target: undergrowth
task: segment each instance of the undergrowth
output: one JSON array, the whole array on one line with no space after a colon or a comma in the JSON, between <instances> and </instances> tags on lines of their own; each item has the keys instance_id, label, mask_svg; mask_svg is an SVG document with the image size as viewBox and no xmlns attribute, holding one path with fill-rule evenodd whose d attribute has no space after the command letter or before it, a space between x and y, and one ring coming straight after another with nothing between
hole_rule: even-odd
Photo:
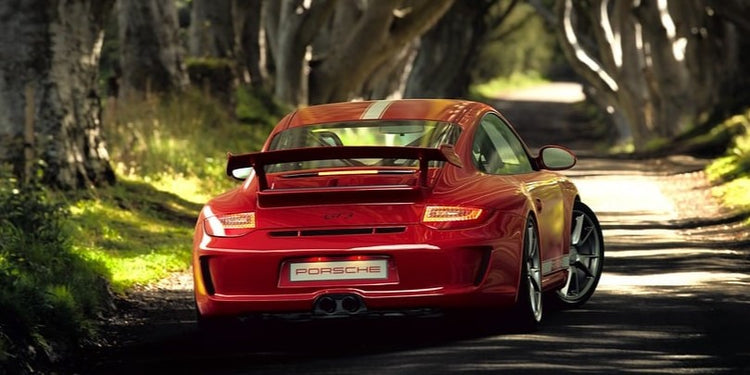
<instances>
[{"instance_id":1,"label":"undergrowth","mask_svg":"<svg viewBox=\"0 0 750 375\"><path fill-rule=\"evenodd\" d=\"M718 196L728 207L743 211L750 211L750 109L742 113L731 117L723 122L720 126L739 128L739 135L735 136L725 156L716 159L707 167L706 171L709 178L716 186L713 190L714 195Z\"/></svg>"},{"instance_id":2,"label":"undergrowth","mask_svg":"<svg viewBox=\"0 0 750 375\"><path fill-rule=\"evenodd\" d=\"M107 309L110 299L108 288L109 272L103 263L82 256L74 251L71 238L71 226L67 219L69 212L66 206L55 201L36 183L20 184L4 172L0 179L0 259L0 373L35 372L48 367L66 355L74 351L86 340L94 336L94 321L99 314Z\"/></svg>"},{"instance_id":3,"label":"undergrowth","mask_svg":"<svg viewBox=\"0 0 750 375\"><path fill-rule=\"evenodd\" d=\"M225 172L227 152L240 153L259 150L271 128L282 115L283 108L254 90L242 88L237 94L237 107L234 112L196 89L177 95L153 98L137 102L110 104L105 110L103 127L111 158L119 179L115 186L69 196L70 221L74 224L74 249L86 258L99 261L111 271L113 290L123 292L135 285L149 283L189 267L192 233L200 208L210 197L237 185Z\"/></svg>"},{"instance_id":4,"label":"undergrowth","mask_svg":"<svg viewBox=\"0 0 750 375\"><path fill-rule=\"evenodd\" d=\"M259 104L258 100L245 89L239 89L237 111L241 110L249 120L248 112L254 111L258 115L248 123L239 122L232 111L227 110L224 105L213 100L197 90L190 90L182 94L108 106L105 111L103 128L111 159L118 175L127 179L143 181L162 189L196 200L202 200L214 193L231 187L233 182L224 178L227 152L237 153L255 151L261 147L272 125L278 120L280 108L276 106L264 106Z\"/></svg>"},{"instance_id":5,"label":"undergrowth","mask_svg":"<svg viewBox=\"0 0 750 375\"><path fill-rule=\"evenodd\" d=\"M232 110L197 91L189 91L179 95L128 103L107 102L103 118L103 128L111 161L118 175L118 182L113 186L74 192L49 191L35 183L18 183L7 169L0 168L0 374L43 372L96 336L97 319L111 307L113 293L123 293L137 284L147 284L166 276L171 272L189 268L192 231L201 206L208 198L237 184L225 174L226 152L240 153L259 150L273 124L280 118L284 109L253 91L243 89L237 104L243 120Z\"/></svg>"},{"instance_id":6,"label":"undergrowth","mask_svg":"<svg viewBox=\"0 0 750 375\"><path fill-rule=\"evenodd\" d=\"M175 193L160 190L148 183L130 180L120 180L116 186L100 189L94 193L86 192L67 197L74 242L74 251L82 257L102 263L111 273L110 281L114 292L122 293L135 285L148 283L166 276L171 272L184 270L189 267L192 230L201 204L181 198Z\"/></svg>"}]
</instances>

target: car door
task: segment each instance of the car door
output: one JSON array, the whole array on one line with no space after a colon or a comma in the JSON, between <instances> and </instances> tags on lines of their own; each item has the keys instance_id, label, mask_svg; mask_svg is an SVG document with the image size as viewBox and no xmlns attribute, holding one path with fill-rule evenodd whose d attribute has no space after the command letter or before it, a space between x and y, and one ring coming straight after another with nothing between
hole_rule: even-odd
<instances>
[{"instance_id":1,"label":"car door","mask_svg":"<svg viewBox=\"0 0 750 375\"><path fill-rule=\"evenodd\" d=\"M494 175L515 179L522 189L531 197L537 221L542 252L542 262L543 274L547 275L562 268L562 258L565 247L563 242L565 229L563 192L559 182L560 178L558 174L548 171L535 171L525 149L515 133L505 121L494 113L488 113L483 117L475 134L472 151L474 161L478 169L485 174Z\"/></svg>"}]
</instances>

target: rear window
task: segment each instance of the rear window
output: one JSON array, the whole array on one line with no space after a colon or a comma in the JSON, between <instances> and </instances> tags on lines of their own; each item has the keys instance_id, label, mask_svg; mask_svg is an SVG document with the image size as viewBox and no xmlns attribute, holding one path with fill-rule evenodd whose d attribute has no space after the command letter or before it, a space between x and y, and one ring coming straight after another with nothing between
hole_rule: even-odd
<instances>
[{"instance_id":1,"label":"rear window","mask_svg":"<svg viewBox=\"0 0 750 375\"><path fill-rule=\"evenodd\" d=\"M455 144L461 131L459 126L451 123L421 120L410 120L390 121L375 120L351 122L330 123L291 128L276 134L270 143L269 150L317 147L360 146L421 147L436 148L444 144ZM267 172L274 172L318 168L361 166L417 166L415 160L392 159L384 158L382 159L345 159L314 161L295 163L285 163L268 166Z\"/></svg>"},{"instance_id":2,"label":"rear window","mask_svg":"<svg viewBox=\"0 0 750 375\"><path fill-rule=\"evenodd\" d=\"M276 134L270 145L270 150L310 147L345 146L388 146L431 147L436 148L443 144L455 144L461 129L457 125L443 122L418 120L402 121L363 121L340 123L331 123L291 128Z\"/></svg>"}]
</instances>

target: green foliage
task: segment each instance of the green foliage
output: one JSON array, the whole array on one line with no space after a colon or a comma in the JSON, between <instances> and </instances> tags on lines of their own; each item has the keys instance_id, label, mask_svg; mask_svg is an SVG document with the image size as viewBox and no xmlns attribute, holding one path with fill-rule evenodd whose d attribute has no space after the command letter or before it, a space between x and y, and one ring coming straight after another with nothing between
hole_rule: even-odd
<instances>
[{"instance_id":1,"label":"green foliage","mask_svg":"<svg viewBox=\"0 0 750 375\"><path fill-rule=\"evenodd\" d=\"M161 191L147 183L121 179L116 186L97 190L95 197L85 193L78 197L70 197L70 221L74 226L75 251L83 257L103 263L111 273L112 288L116 292L122 292L138 284L146 284L165 277L171 272L183 270L189 268L192 232L201 205L186 200L172 193Z\"/></svg>"},{"instance_id":2,"label":"green foliage","mask_svg":"<svg viewBox=\"0 0 750 375\"><path fill-rule=\"evenodd\" d=\"M519 3L516 7L501 24L498 29L492 31L486 36L487 40L479 56L476 68L472 73L474 82L479 83L489 81L497 77L510 77L514 75L527 75L537 73L545 75L555 69L557 65L568 65L558 58L560 54L556 53L557 43L554 33L547 29L542 19L530 5L525 3ZM508 1L500 1L491 11L499 12L506 9Z\"/></svg>"},{"instance_id":3,"label":"green foliage","mask_svg":"<svg viewBox=\"0 0 750 375\"><path fill-rule=\"evenodd\" d=\"M723 122L719 127L731 128L736 130L732 131L737 134L733 139L732 144L729 148L726 155L713 162L707 169L710 178L714 181L721 182L728 181L745 176L750 175L750 109L743 114L739 114L731 117Z\"/></svg>"},{"instance_id":4,"label":"green foliage","mask_svg":"<svg viewBox=\"0 0 750 375\"><path fill-rule=\"evenodd\" d=\"M645 145L644 148L645 151L650 151L659 150L670 146L671 143L669 139L662 137L655 137L648 140Z\"/></svg>"},{"instance_id":5,"label":"green foliage","mask_svg":"<svg viewBox=\"0 0 750 375\"><path fill-rule=\"evenodd\" d=\"M547 82L538 72L529 72L525 74L519 73L514 73L508 76L497 77L489 81L482 84L475 85L471 87L471 95L479 100L483 100L482 98L495 98L499 93L526 88L541 84Z\"/></svg>"},{"instance_id":6,"label":"green foliage","mask_svg":"<svg viewBox=\"0 0 750 375\"><path fill-rule=\"evenodd\" d=\"M65 220L69 213L63 204L53 202L41 188L35 184L21 185L4 174L0 180L0 258L0 369L9 372L29 369L31 365L48 365L61 355L77 348L79 344L93 334L93 319L109 305L109 293L106 280L109 273L101 263L85 259L77 254L72 249L68 227Z\"/></svg>"},{"instance_id":7,"label":"green foliage","mask_svg":"<svg viewBox=\"0 0 750 375\"><path fill-rule=\"evenodd\" d=\"M279 120L282 109L270 101L270 97L257 90L242 88L237 93L238 117L253 124L239 122L226 107L199 90L192 90L177 96L165 97L109 108L105 117L104 129L111 158L119 177L119 183L115 186L69 196L70 220L74 225L75 251L85 257L103 263L111 273L112 288L119 293L135 285L156 281L175 271L189 268L192 233L201 205L211 197L238 184L225 173L226 152L240 153L259 150L272 126Z\"/></svg>"},{"instance_id":8,"label":"green foliage","mask_svg":"<svg viewBox=\"0 0 750 375\"><path fill-rule=\"evenodd\" d=\"M255 124L275 124L279 119L281 115L292 110L279 103L273 96L264 90L248 86L242 86L236 92L237 101L236 112L237 118L244 123Z\"/></svg>"},{"instance_id":9,"label":"green foliage","mask_svg":"<svg viewBox=\"0 0 750 375\"><path fill-rule=\"evenodd\" d=\"M230 59L226 59L210 57L193 57L186 59L187 71L192 84L202 89L204 93L209 95L227 105L231 103L234 84L235 80L234 73L234 61Z\"/></svg>"},{"instance_id":10,"label":"green foliage","mask_svg":"<svg viewBox=\"0 0 750 375\"><path fill-rule=\"evenodd\" d=\"M110 154L118 175L128 178L152 183L161 188L182 195L183 191L174 191L175 184L184 190L192 187L193 191L186 193L200 199L233 186L235 182L225 175L226 152L230 151L234 153L257 151L278 117L270 113L264 114L266 122L249 125L238 122L231 112L199 91L192 90L178 96L166 97L109 108L105 116L104 130ZM239 105L243 105L248 98L240 96Z\"/></svg>"},{"instance_id":11,"label":"green foliage","mask_svg":"<svg viewBox=\"0 0 750 375\"><path fill-rule=\"evenodd\" d=\"M706 169L707 175L711 181L718 184L713 190L714 195L718 196L727 206L742 210L750 210L750 110L746 110L744 113L733 116L723 122L720 126L733 129L736 135L725 156L714 160Z\"/></svg>"}]
</instances>

